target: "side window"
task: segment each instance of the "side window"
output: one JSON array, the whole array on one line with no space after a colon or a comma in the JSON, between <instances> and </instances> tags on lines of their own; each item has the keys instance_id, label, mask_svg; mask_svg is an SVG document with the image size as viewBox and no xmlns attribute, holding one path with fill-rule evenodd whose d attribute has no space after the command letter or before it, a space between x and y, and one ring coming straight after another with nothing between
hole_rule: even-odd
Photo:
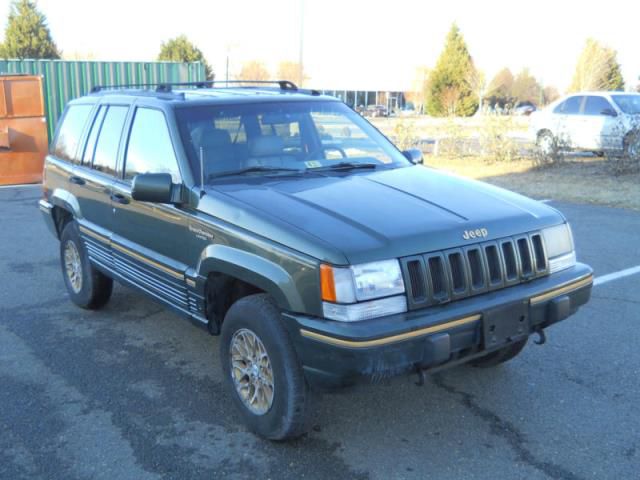
<instances>
[{"instance_id":1,"label":"side window","mask_svg":"<svg viewBox=\"0 0 640 480\"><path fill-rule=\"evenodd\" d=\"M605 98L598 96L586 96L586 103L584 109L584 115L602 115L603 110L613 110L613 108L609 102Z\"/></svg>"},{"instance_id":2,"label":"side window","mask_svg":"<svg viewBox=\"0 0 640 480\"><path fill-rule=\"evenodd\" d=\"M87 143L86 144L83 156L82 157L82 164L86 166L91 166L95 150L96 140L100 131L104 118L107 107L105 106L101 106L98 111L93 122Z\"/></svg>"},{"instance_id":3,"label":"side window","mask_svg":"<svg viewBox=\"0 0 640 480\"><path fill-rule=\"evenodd\" d=\"M563 114L576 115L580 113L580 108L584 97L580 96L575 96L567 99L564 103L564 107L562 112Z\"/></svg>"},{"instance_id":4,"label":"side window","mask_svg":"<svg viewBox=\"0 0 640 480\"><path fill-rule=\"evenodd\" d=\"M564 109L567 102L566 100L559 104L554 108L553 113L560 114L562 114Z\"/></svg>"},{"instance_id":5,"label":"side window","mask_svg":"<svg viewBox=\"0 0 640 480\"><path fill-rule=\"evenodd\" d=\"M87 121L93 105L73 105L68 107L67 111L63 118L55 144L52 149L52 153L57 157L77 164L79 160L77 153L78 147L84 127Z\"/></svg>"},{"instance_id":6,"label":"side window","mask_svg":"<svg viewBox=\"0 0 640 480\"><path fill-rule=\"evenodd\" d=\"M168 127L164 115L161 111L145 108L138 108L136 111L128 143L125 167L125 179L131 179L136 175L142 173L170 173L174 183L180 183L180 175Z\"/></svg>"},{"instance_id":7,"label":"side window","mask_svg":"<svg viewBox=\"0 0 640 480\"><path fill-rule=\"evenodd\" d=\"M95 149L93 164L94 169L107 174L115 175L117 156L120 139L129 106L109 106L104 117Z\"/></svg>"}]
</instances>

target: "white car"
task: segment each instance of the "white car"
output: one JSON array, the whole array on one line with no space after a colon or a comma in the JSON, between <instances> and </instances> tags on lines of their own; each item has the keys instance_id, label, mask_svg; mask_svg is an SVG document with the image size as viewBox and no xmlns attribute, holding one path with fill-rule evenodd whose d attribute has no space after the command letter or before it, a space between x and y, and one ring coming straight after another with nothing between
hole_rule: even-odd
<instances>
[{"instance_id":1,"label":"white car","mask_svg":"<svg viewBox=\"0 0 640 480\"><path fill-rule=\"evenodd\" d=\"M621 92L586 92L569 95L554 102L543 110L533 113L530 118L530 135L544 154L552 154L559 150L570 150L591 151L602 156L606 152L621 152L634 158L640 156L640 94Z\"/></svg>"}]
</instances>

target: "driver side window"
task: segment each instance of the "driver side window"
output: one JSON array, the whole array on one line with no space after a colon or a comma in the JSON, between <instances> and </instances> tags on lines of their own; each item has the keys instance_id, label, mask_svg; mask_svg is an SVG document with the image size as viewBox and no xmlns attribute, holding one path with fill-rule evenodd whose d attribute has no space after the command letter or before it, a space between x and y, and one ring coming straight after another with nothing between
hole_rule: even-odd
<instances>
[{"instance_id":1,"label":"driver side window","mask_svg":"<svg viewBox=\"0 0 640 480\"><path fill-rule=\"evenodd\" d=\"M161 111L148 108L137 108L130 134L125 163L125 179L131 180L135 175L145 173L170 173L173 183L179 183L181 180L178 165L169 131L164 115Z\"/></svg>"}]
</instances>

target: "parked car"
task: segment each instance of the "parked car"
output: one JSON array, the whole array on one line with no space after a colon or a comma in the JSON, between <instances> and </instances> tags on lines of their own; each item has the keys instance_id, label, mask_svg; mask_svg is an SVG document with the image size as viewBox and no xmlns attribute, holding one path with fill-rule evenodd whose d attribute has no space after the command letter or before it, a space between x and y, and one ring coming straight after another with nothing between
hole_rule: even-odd
<instances>
[{"instance_id":1,"label":"parked car","mask_svg":"<svg viewBox=\"0 0 640 480\"><path fill-rule=\"evenodd\" d=\"M591 151L601 155L606 152L620 152L635 157L640 156L640 94L620 92L587 92L569 95L553 103L544 109L531 115L530 130L532 138L546 155L561 149Z\"/></svg>"},{"instance_id":2,"label":"parked car","mask_svg":"<svg viewBox=\"0 0 640 480\"><path fill-rule=\"evenodd\" d=\"M364 111L364 115L370 117L385 117L389 116L389 113L387 107L383 105L368 105Z\"/></svg>"},{"instance_id":3,"label":"parked car","mask_svg":"<svg viewBox=\"0 0 640 480\"><path fill-rule=\"evenodd\" d=\"M533 103L529 102L519 102L513 110L513 114L519 116L529 116L538 109Z\"/></svg>"},{"instance_id":4,"label":"parked car","mask_svg":"<svg viewBox=\"0 0 640 480\"><path fill-rule=\"evenodd\" d=\"M158 85L157 90L101 89L68 103L46 160L42 199L38 202L47 225L59 242L61 266L68 297L81 308L99 309L109 301L114 280L137 289L220 338L220 365L230 397L250 429L269 439L291 438L305 431L311 392L404 373L417 373L467 362L488 368L518 356L534 332L543 340L546 328L570 316L591 297L592 268L577 262L570 227L563 215L549 206L495 187L423 167L420 150L399 151L378 130L339 100L280 81L276 86L212 88L209 82L187 86ZM212 405L223 416L227 405Z\"/></svg>"}]
</instances>

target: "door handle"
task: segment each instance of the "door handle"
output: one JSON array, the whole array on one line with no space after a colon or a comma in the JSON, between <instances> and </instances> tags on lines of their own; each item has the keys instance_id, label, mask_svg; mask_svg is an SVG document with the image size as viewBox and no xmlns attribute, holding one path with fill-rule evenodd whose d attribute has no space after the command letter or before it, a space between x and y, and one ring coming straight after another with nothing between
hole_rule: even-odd
<instances>
[{"instance_id":1,"label":"door handle","mask_svg":"<svg viewBox=\"0 0 640 480\"><path fill-rule=\"evenodd\" d=\"M85 180L83 178L76 176L71 176L69 179L70 183L78 185L83 185L85 184Z\"/></svg>"},{"instance_id":2,"label":"door handle","mask_svg":"<svg viewBox=\"0 0 640 480\"><path fill-rule=\"evenodd\" d=\"M111 200L117 203L124 204L128 204L129 200L126 196L119 193L112 193L110 199L111 197Z\"/></svg>"}]
</instances>

